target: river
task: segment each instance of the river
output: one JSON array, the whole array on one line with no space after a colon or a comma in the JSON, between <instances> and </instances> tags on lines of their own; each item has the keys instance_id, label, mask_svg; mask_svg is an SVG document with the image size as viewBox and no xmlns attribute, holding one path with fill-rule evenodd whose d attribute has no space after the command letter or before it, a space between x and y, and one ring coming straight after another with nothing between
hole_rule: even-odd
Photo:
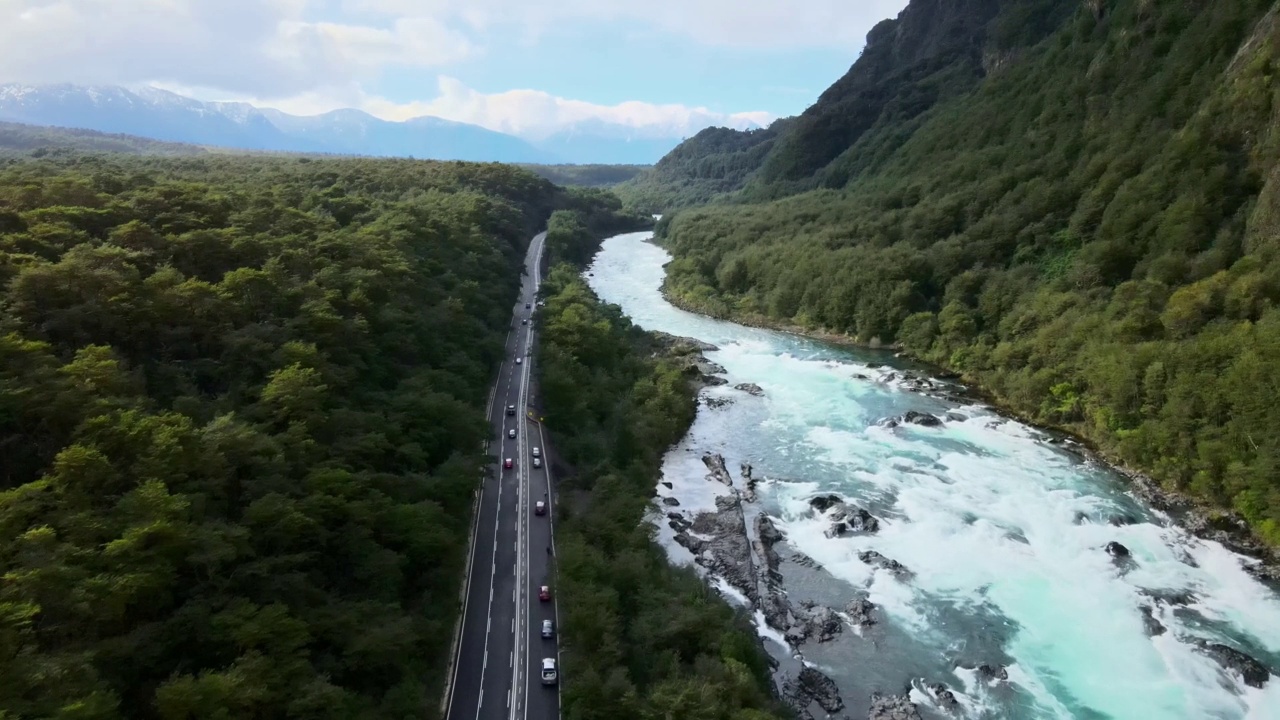
<instances>
[{"instance_id":1,"label":"river","mask_svg":"<svg viewBox=\"0 0 1280 720\"><path fill-rule=\"evenodd\" d=\"M689 433L665 458L661 494L675 496L686 516L711 507L725 487L707 480L703 452L722 453L732 469L747 461L761 478L759 508L774 518L788 548L818 561L819 570L788 562L782 569L788 594L839 609L858 592L866 594L883 620L867 628L847 627L834 641L800 645L804 660L836 680L851 718L865 717L871 692L901 694L908 685L924 716L1011 719L1073 718L1130 720L1280 718L1280 679L1273 674L1262 690L1248 686L1196 648L1198 638L1239 648L1272 669L1280 668L1280 597L1242 570L1245 559L1217 544L1198 540L1128 496L1122 477L1050 441L1050 436L982 406L927 397L879 380L903 363L882 352L856 350L686 313L667 303L659 292L669 254L636 232L607 240L586 277L601 299L618 305L638 326L715 344L706 358L725 367L729 385L705 389L702 395L731 401L719 408L703 404ZM807 499L821 493L838 493L882 520L875 534L829 538ZM912 410L948 417L942 427L885 426L882 421ZM898 561L914 573L904 579L858 560L868 549ZM945 682L960 704L950 715L939 710L924 686ZM779 633L761 627L767 648L781 658L791 655ZM672 542L671 529L658 526L674 562L691 563L690 553ZM1007 668L1008 681L989 680L968 669L983 663ZM1130 549L1131 557L1119 563L1103 550L1113 540ZM760 398L732 388L737 383L755 383L765 392ZM1151 635L1152 617L1167 631Z\"/></svg>"}]
</instances>

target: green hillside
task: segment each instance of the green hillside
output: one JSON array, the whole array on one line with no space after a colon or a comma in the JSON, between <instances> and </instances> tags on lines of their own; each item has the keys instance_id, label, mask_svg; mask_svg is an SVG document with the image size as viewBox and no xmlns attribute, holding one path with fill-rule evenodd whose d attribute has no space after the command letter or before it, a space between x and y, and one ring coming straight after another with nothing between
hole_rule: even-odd
<instances>
[{"instance_id":1,"label":"green hillside","mask_svg":"<svg viewBox=\"0 0 1280 720\"><path fill-rule=\"evenodd\" d=\"M473 493L483 466L484 410L494 369L501 358L528 241L557 207L599 216L601 194L573 194L512 166L382 160L324 160L211 156L174 159L114 155L0 162L0 575L0 716L7 718L412 718L435 716L459 602Z\"/></svg>"},{"instance_id":2,"label":"green hillside","mask_svg":"<svg viewBox=\"0 0 1280 720\"><path fill-rule=\"evenodd\" d=\"M1076 431L1112 455L1212 504L1240 512L1269 541L1280 544L1280 437L1269 430L1279 424L1280 302L1280 137L1276 132L1280 20L1270 0L1219 0L1208 4L1153 0L913 0L899 19L877 25L854 68L775 139L761 161L727 189L733 202L680 212L658 226L674 255L667 290L678 303L714 314L839 333L873 344L899 344L913 354L961 372L1028 417ZM671 182L673 206L703 198L681 190L693 175Z\"/></svg>"}]
</instances>

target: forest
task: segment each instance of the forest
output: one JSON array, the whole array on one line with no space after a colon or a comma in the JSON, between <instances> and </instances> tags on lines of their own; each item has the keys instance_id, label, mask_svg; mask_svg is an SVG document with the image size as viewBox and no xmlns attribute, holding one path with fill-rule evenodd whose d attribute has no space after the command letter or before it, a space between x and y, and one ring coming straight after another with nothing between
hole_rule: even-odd
<instances>
[{"instance_id":1,"label":"forest","mask_svg":"<svg viewBox=\"0 0 1280 720\"><path fill-rule=\"evenodd\" d=\"M1222 0L1209 3L1151 2L1147 0L962 0L924 24L921 13L939 11L937 0L913 0L901 17L878 25L854 68L778 136L759 165L739 175L721 201L662 218L657 231L674 256L665 291L678 304L719 316L846 335L870 345L891 345L963 375L1025 418L1076 432L1118 462L1150 473L1168 487L1244 517L1263 539L1280 546L1280 436L1269 430L1280 424L1280 307L1280 137L1277 124L1280 21L1269 0ZM676 195L669 208L698 198Z\"/></svg>"},{"instance_id":2,"label":"forest","mask_svg":"<svg viewBox=\"0 0 1280 720\"><path fill-rule=\"evenodd\" d=\"M213 156L168 158L62 152L0 160L0 648L0 718L198 719L431 717L437 708L458 602L472 494L483 468L484 405L503 346L528 240L557 208L593 213L601 196L566 191L519 168L495 164Z\"/></svg>"},{"instance_id":3,"label":"forest","mask_svg":"<svg viewBox=\"0 0 1280 720\"><path fill-rule=\"evenodd\" d=\"M542 285L545 307L540 308L539 380L547 427L571 473L559 479L556 533L564 672L563 715L567 720L698 718L704 720L765 720L789 717L771 697L770 666L749 619L734 610L691 569L670 566L665 552L654 540L654 527L643 520L650 509L663 455L686 432L696 413L695 393L677 363L656 355L657 345L614 306L601 303L570 264L557 264Z\"/></svg>"}]
</instances>

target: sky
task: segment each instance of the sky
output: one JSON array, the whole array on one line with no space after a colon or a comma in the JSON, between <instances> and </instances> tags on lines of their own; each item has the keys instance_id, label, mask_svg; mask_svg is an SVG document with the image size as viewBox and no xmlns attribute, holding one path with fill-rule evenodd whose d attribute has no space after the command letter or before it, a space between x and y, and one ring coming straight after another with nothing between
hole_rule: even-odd
<instances>
[{"instance_id":1,"label":"sky","mask_svg":"<svg viewBox=\"0 0 1280 720\"><path fill-rule=\"evenodd\" d=\"M898 15L907 0L0 0L0 82L152 85L203 100L243 101L303 115L353 106L390 121L428 114L536 139L581 122L602 121L626 125L656 137L687 135L712 124L743 128L800 112L855 62L868 31L880 20Z\"/></svg>"}]
</instances>

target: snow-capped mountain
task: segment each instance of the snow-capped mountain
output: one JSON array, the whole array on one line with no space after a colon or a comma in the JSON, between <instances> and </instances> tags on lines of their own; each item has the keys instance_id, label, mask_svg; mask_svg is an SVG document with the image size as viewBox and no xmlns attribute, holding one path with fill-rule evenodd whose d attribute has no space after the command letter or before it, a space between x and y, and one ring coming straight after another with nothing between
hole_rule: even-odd
<instances>
[{"instance_id":1,"label":"snow-capped mountain","mask_svg":"<svg viewBox=\"0 0 1280 720\"><path fill-rule=\"evenodd\" d=\"M677 126L636 127L599 120L584 120L550 134L522 137L473 125L424 116L401 122L384 121L357 109L344 109L313 116L299 116L244 103L200 101L157 88L126 89L118 86L42 85L0 84L0 120L36 125L78 128L133 135L167 141L248 149L428 158L432 159L548 163L651 164L708 123L706 118L690 117Z\"/></svg>"},{"instance_id":2,"label":"snow-capped mountain","mask_svg":"<svg viewBox=\"0 0 1280 720\"><path fill-rule=\"evenodd\" d=\"M556 157L516 137L475 126L426 117L400 122L384 121L358 110L340 110L316 116L296 116L243 103L203 102L155 88L132 90L114 86L40 85L0 84L0 120L47 126L83 128L104 132L128 134L168 141L249 149L390 156L409 156L432 159L542 163L561 161Z\"/></svg>"}]
</instances>

